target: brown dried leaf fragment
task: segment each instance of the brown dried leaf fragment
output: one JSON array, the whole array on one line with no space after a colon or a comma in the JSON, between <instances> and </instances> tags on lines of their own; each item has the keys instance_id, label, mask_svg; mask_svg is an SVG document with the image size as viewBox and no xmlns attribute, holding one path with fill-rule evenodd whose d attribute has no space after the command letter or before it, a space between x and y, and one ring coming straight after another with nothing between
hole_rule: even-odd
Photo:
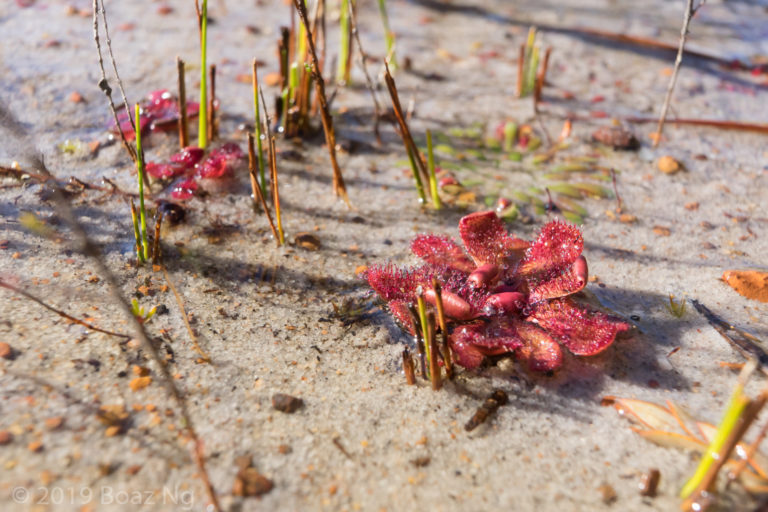
<instances>
[{"instance_id":1,"label":"brown dried leaf fragment","mask_svg":"<svg viewBox=\"0 0 768 512\"><path fill-rule=\"evenodd\" d=\"M726 270L723 274L722 279L738 293L746 298L766 303L768 303L768 272L763 272L752 270Z\"/></svg>"},{"instance_id":2,"label":"brown dried leaf fragment","mask_svg":"<svg viewBox=\"0 0 768 512\"><path fill-rule=\"evenodd\" d=\"M294 412L303 406L303 400L299 398L287 394L277 393L272 396L272 405L274 409L289 414Z\"/></svg>"}]
</instances>

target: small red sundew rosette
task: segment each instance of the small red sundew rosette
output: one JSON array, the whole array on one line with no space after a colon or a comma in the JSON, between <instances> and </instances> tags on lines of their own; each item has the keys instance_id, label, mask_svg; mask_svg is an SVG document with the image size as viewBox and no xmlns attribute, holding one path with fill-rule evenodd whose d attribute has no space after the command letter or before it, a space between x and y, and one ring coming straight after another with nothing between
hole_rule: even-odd
<instances>
[{"instance_id":1,"label":"small red sundew rosette","mask_svg":"<svg viewBox=\"0 0 768 512\"><path fill-rule=\"evenodd\" d=\"M418 288L425 290L424 298L433 308L437 297L432 287L433 277L441 284L443 305L448 325L448 340L457 362L468 369L478 367L486 356L512 352L532 370L551 371L561 367L563 358L562 345L575 355L586 356L600 353L612 344L618 333L629 330L631 326L622 320L577 303L571 296L586 286L588 275L587 260L582 256L583 240L578 227L555 220L545 225L533 243L509 235L495 212L489 211L470 214L460 220L459 231L467 253L452 239L438 235L419 235L412 241L411 251L425 262L419 266L401 269L389 264L371 266L364 275L370 285L387 302L392 315L412 334L416 333L407 308L416 302Z\"/></svg>"}]
</instances>

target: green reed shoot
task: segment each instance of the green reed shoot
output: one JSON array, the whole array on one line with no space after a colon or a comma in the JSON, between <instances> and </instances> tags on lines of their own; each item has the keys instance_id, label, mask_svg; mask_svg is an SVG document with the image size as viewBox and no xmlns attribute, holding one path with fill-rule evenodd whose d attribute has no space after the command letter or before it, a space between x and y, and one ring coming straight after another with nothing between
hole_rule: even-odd
<instances>
[{"instance_id":1,"label":"green reed shoot","mask_svg":"<svg viewBox=\"0 0 768 512\"><path fill-rule=\"evenodd\" d=\"M426 368L431 368L429 329L427 322L427 313L426 306L422 290L419 288L417 299L418 313L422 331L422 335L425 345L425 352L427 361Z\"/></svg>"},{"instance_id":2,"label":"green reed shoot","mask_svg":"<svg viewBox=\"0 0 768 512\"><path fill-rule=\"evenodd\" d=\"M259 90L258 77L258 67L257 60L254 58L252 66L252 74L253 96L255 115L255 137L257 148L258 163L260 183L259 185L263 195L266 196L267 192L265 175L266 171L266 165L264 155L262 135L262 128L260 107L258 91Z\"/></svg>"},{"instance_id":3,"label":"green reed shoot","mask_svg":"<svg viewBox=\"0 0 768 512\"><path fill-rule=\"evenodd\" d=\"M521 47L521 55L522 59L518 66L518 72L520 75L518 78L518 87L517 96L522 97L526 96L534 91L536 82L540 58L539 53L540 53L539 46L535 44L537 32L535 27L531 27L525 44Z\"/></svg>"},{"instance_id":4,"label":"green reed shoot","mask_svg":"<svg viewBox=\"0 0 768 512\"><path fill-rule=\"evenodd\" d=\"M397 69L397 65L394 46L395 46L395 41L394 34L390 28L386 4L386 0L378 0L378 4L381 18L385 33L386 51L386 59L389 63L389 67L393 71Z\"/></svg>"},{"instance_id":5,"label":"green reed shoot","mask_svg":"<svg viewBox=\"0 0 768 512\"><path fill-rule=\"evenodd\" d=\"M428 160L429 180L429 185L434 207L437 211L441 209L441 201L438 192L438 185L435 172L435 164L431 131L428 129L426 132L426 136Z\"/></svg>"},{"instance_id":6,"label":"green reed shoot","mask_svg":"<svg viewBox=\"0 0 768 512\"><path fill-rule=\"evenodd\" d=\"M203 149L207 147L208 140L207 91L207 0L203 0L200 15L200 34L201 56L200 107L198 116L199 120L198 135L198 146Z\"/></svg>"},{"instance_id":7,"label":"green reed shoot","mask_svg":"<svg viewBox=\"0 0 768 512\"><path fill-rule=\"evenodd\" d=\"M135 134L136 138L137 166L137 170L139 190L139 210L141 234L141 245L140 250L137 249L139 262L145 263L150 257L150 248L148 240L146 221L146 212L144 198L144 158L142 146L140 125L140 107L138 103L135 106L135 115L136 129Z\"/></svg>"},{"instance_id":8,"label":"green reed shoot","mask_svg":"<svg viewBox=\"0 0 768 512\"><path fill-rule=\"evenodd\" d=\"M340 27L340 48L337 69L337 82L341 84L349 82L350 74L349 64L350 62L350 44L351 40L350 36L351 32L349 9L353 8L350 4L351 0L341 0L339 25Z\"/></svg>"}]
</instances>

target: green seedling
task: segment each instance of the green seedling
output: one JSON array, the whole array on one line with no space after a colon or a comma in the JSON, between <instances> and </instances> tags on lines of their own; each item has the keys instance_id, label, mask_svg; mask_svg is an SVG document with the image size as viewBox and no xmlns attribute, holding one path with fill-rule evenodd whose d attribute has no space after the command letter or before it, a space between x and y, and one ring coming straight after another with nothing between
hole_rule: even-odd
<instances>
[{"instance_id":1,"label":"green seedling","mask_svg":"<svg viewBox=\"0 0 768 512\"><path fill-rule=\"evenodd\" d=\"M141 130L137 129L136 134L137 169L139 192L139 216L141 235L140 250L137 246L138 258L140 263L146 262L150 257L150 248L148 240L146 218L146 211L144 197L144 157L142 143ZM138 103L135 106L135 113L136 127L140 126L140 107Z\"/></svg>"},{"instance_id":2,"label":"green seedling","mask_svg":"<svg viewBox=\"0 0 768 512\"><path fill-rule=\"evenodd\" d=\"M347 84L350 79L350 48L351 40L350 9L354 9L353 0L341 0L339 24L340 28L340 48L337 69L337 82L340 84Z\"/></svg>"},{"instance_id":3,"label":"green seedling","mask_svg":"<svg viewBox=\"0 0 768 512\"><path fill-rule=\"evenodd\" d=\"M207 135L208 135L207 96L207 4L207 0L203 0L200 15L200 34L201 56L201 71L200 94L200 108L198 116L199 120L198 135L198 146L203 149L207 147L208 140Z\"/></svg>"},{"instance_id":4,"label":"green seedling","mask_svg":"<svg viewBox=\"0 0 768 512\"><path fill-rule=\"evenodd\" d=\"M676 318L681 318L685 314L686 310L686 302L684 298L679 301L675 301L673 294L669 294L669 303L667 306L667 310Z\"/></svg>"},{"instance_id":5,"label":"green seedling","mask_svg":"<svg viewBox=\"0 0 768 512\"><path fill-rule=\"evenodd\" d=\"M435 172L435 163L433 149L431 130L426 130L427 149L428 159L429 181L430 190L433 202L433 205L436 210L441 210L441 201L438 192L438 185Z\"/></svg>"},{"instance_id":6,"label":"green seedling","mask_svg":"<svg viewBox=\"0 0 768 512\"><path fill-rule=\"evenodd\" d=\"M419 156L414 156L413 152L410 146L406 144L406 148L408 155L409 162L414 178L415 184L419 198L419 202L422 204L426 204L427 200L424 189L423 183L421 179L420 172L415 159Z\"/></svg>"},{"instance_id":7,"label":"green seedling","mask_svg":"<svg viewBox=\"0 0 768 512\"><path fill-rule=\"evenodd\" d=\"M427 368L431 368L430 347L429 343L430 343L427 320L427 314L426 305L421 287L418 292L417 301L419 320L422 330L422 336L425 344L426 364Z\"/></svg>"},{"instance_id":8,"label":"green seedling","mask_svg":"<svg viewBox=\"0 0 768 512\"><path fill-rule=\"evenodd\" d=\"M137 299L133 298L131 302L131 309L133 314L138 320L140 322L144 324L150 321L156 313L157 307L158 306L154 306L147 311L143 306L140 306Z\"/></svg>"},{"instance_id":9,"label":"green seedling","mask_svg":"<svg viewBox=\"0 0 768 512\"><path fill-rule=\"evenodd\" d=\"M526 42L520 48L518 67L517 97L524 97L534 92L537 76L539 64L539 47L536 43L536 37L537 33L535 27L530 27Z\"/></svg>"},{"instance_id":10,"label":"green seedling","mask_svg":"<svg viewBox=\"0 0 768 512\"><path fill-rule=\"evenodd\" d=\"M255 138L257 149L258 165L258 169L260 181L259 185L263 196L267 195L266 182L266 167L263 148L263 144L262 125L259 99L258 66L255 58L252 65L252 75L253 97L255 116Z\"/></svg>"},{"instance_id":11,"label":"green seedling","mask_svg":"<svg viewBox=\"0 0 768 512\"><path fill-rule=\"evenodd\" d=\"M516 123L510 121L505 123L503 133L504 138L503 145L503 149L505 152L509 152L513 151L514 145L516 141L518 131L518 127Z\"/></svg>"}]
</instances>

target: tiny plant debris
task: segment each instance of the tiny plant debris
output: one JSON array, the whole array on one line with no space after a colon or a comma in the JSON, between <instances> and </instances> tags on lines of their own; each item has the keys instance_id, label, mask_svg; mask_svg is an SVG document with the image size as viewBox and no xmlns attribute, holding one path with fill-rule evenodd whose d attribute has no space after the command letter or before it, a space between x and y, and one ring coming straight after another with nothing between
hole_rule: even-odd
<instances>
[{"instance_id":1,"label":"tiny plant debris","mask_svg":"<svg viewBox=\"0 0 768 512\"><path fill-rule=\"evenodd\" d=\"M575 226L554 220L543 227L537 240L528 242L509 235L494 211L472 213L459 220L459 231L469 256L449 237L437 235L419 235L412 241L411 251L425 262L417 267L401 269L389 264L371 265L363 275L373 289L386 301L393 316L412 335L420 331L409 311L422 295L431 312L441 303L448 344L456 362L468 369L479 367L486 356L513 353L532 370L545 372L559 369L563 360L562 344L573 354L586 356L600 353L612 344L619 333L630 329L630 325L622 320L579 304L570 296L585 288L588 277L587 261L582 255L583 241L581 233ZM439 285L440 293L433 284L433 278Z\"/></svg>"},{"instance_id":2,"label":"tiny plant debris","mask_svg":"<svg viewBox=\"0 0 768 512\"><path fill-rule=\"evenodd\" d=\"M499 407L507 404L509 400L507 393L500 389L495 389L477 410L467 423L465 425L465 431L470 432L487 421L488 417L497 411Z\"/></svg>"}]
</instances>

